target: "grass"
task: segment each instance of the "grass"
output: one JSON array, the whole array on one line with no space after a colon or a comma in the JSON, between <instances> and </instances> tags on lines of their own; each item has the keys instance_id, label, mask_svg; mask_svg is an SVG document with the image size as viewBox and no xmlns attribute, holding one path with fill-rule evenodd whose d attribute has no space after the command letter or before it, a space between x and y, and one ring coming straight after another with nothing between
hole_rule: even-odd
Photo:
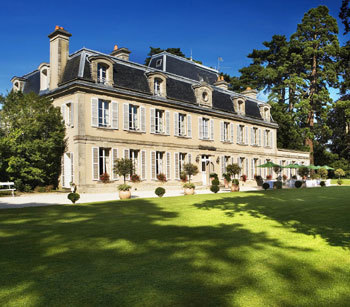
<instances>
[{"instance_id":1,"label":"grass","mask_svg":"<svg viewBox=\"0 0 350 307\"><path fill-rule=\"evenodd\" d=\"M343 183L341 184L344 185L350 185L350 179L344 179L342 178ZM331 179L331 184L337 184L337 180L339 179Z\"/></svg>"},{"instance_id":2,"label":"grass","mask_svg":"<svg viewBox=\"0 0 350 307\"><path fill-rule=\"evenodd\" d=\"M139 199L91 204L4 210L0 210L0 306L87 306L108 305L131 306L350 306L350 285L350 187L330 187L309 189L217 194L151 199Z\"/></svg>"}]
</instances>

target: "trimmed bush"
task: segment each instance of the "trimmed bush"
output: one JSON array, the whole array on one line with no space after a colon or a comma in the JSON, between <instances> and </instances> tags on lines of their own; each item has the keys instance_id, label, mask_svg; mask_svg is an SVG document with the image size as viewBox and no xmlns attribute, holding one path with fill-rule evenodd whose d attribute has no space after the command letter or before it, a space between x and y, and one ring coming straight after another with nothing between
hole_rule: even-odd
<instances>
[{"instance_id":1,"label":"trimmed bush","mask_svg":"<svg viewBox=\"0 0 350 307\"><path fill-rule=\"evenodd\" d=\"M342 179L338 179L337 182L338 185L342 185L343 181Z\"/></svg>"},{"instance_id":2,"label":"trimmed bush","mask_svg":"<svg viewBox=\"0 0 350 307\"><path fill-rule=\"evenodd\" d=\"M325 181L321 181L320 184L321 187L324 187L325 185Z\"/></svg>"},{"instance_id":3,"label":"trimmed bush","mask_svg":"<svg viewBox=\"0 0 350 307\"><path fill-rule=\"evenodd\" d=\"M209 176L210 178L214 178L218 179L218 175L215 173L210 173Z\"/></svg>"},{"instance_id":4,"label":"trimmed bush","mask_svg":"<svg viewBox=\"0 0 350 307\"><path fill-rule=\"evenodd\" d=\"M129 191L131 188L131 186L126 184L122 184L118 185L118 190L121 191Z\"/></svg>"},{"instance_id":5,"label":"trimmed bush","mask_svg":"<svg viewBox=\"0 0 350 307\"><path fill-rule=\"evenodd\" d=\"M270 185L269 184L265 182L265 184L264 182L262 186L265 191L270 188Z\"/></svg>"},{"instance_id":6,"label":"trimmed bush","mask_svg":"<svg viewBox=\"0 0 350 307\"><path fill-rule=\"evenodd\" d=\"M161 197L165 194L166 190L162 187L157 187L155 190L155 194L159 197Z\"/></svg>"},{"instance_id":7,"label":"trimmed bush","mask_svg":"<svg viewBox=\"0 0 350 307\"><path fill-rule=\"evenodd\" d=\"M220 184L218 179L216 178L212 181L212 185L217 185L218 186Z\"/></svg>"},{"instance_id":8,"label":"trimmed bush","mask_svg":"<svg viewBox=\"0 0 350 307\"><path fill-rule=\"evenodd\" d=\"M74 204L80 199L80 195L78 193L72 192L68 194L67 198Z\"/></svg>"},{"instance_id":9,"label":"trimmed bush","mask_svg":"<svg viewBox=\"0 0 350 307\"><path fill-rule=\"evenodd\" d=\"M299 180L295 182L295 186L296 188L300 188L302 185L302 181Z\"/></svg>"},{"instance_id":10,"label":"trimmed bush","mask_svg":"<svg viewBox=\"0 0 350 307\"><path fill-rule=\"evenodd\" d=\"M210 189L213 193L217 193L220 189L221 188L217 185L211 185Z\"/></svg>"}]
</instances>

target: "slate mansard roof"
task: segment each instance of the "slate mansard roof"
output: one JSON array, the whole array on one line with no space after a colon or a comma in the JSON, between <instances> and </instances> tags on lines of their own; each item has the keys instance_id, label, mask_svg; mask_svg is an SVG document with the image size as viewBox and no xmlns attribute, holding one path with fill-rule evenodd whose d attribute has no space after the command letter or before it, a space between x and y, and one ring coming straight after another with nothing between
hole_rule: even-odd
<instances>
[{"instance_id":1,"label":"slate mansard roof","mask_svg":"<svg viewBox=\"0 0 350 307\"><path fill-rule=\"evenodd\" d=\"M242 95L216 87L214 84L217 80L218 76L218 71L165 52L152 57L149 66L139 64L119 59L109 55L83 48L75 53L71 54L66 65L59 87L73 81L79 80L94 83L91 72L89 57L101 55L105 57L107 56L114 62L113 69L113 79L115 88L119 88L152 96L147 79L147 72L160 72L167 76L166 86L168 99L178 101L192 105L198 105L196 101L193 85L198 85L201 81L213 87L212 98L212 109L231 114L237 114L233 104L232 97L237 97ZM37 70L24 76L25 82L24 93L32 91L39 94L45 94L40 92L40 72ZM245 96L245 117L253 119L262 120L259 108L259 101Z\"/></svg>"}]
</instances>

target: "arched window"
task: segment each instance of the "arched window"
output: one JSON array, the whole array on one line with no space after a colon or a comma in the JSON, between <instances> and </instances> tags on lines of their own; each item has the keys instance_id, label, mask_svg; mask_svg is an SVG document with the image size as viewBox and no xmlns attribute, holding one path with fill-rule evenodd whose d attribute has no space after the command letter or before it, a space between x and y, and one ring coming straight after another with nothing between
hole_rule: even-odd
<instances>
[{"instance_id":1,"label":"arched window","mask_svg":"<svg viewBox=\"0 0 350 307\"><path fill-rule=\"evenodd\" d=\"M48 83L49 78L48 69L46 68L44 69L42 69L40 78L41 78L40 82L41 86L40 90L44 90L48 89L49 85L49 81Z\"/></svg>"},{"instance_id":2,"label":"arched window","mask_svg":"<svg viewBox=\"0 0 350 307\"><path fill-rule=\"evenodd\" d=\"M159 78L155 78L154 81L154 95L158 96L162 96L162 88L161 84L163 81Z\"/></svg>"},{"instance_id":3,"label":"arched window","mask_svg":"<svg viewBox=\"0 0 350 307\"><path fill-rule=\"evenodd\" d=\"M265 107L264 110L264 118L265 120L269 120L269 108Z\"/></svg>"}]
</instances>

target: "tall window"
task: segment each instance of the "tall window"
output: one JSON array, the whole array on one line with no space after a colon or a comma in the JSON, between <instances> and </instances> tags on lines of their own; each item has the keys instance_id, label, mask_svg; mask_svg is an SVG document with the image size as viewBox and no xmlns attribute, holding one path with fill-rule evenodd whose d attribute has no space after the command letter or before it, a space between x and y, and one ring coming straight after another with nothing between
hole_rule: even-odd
<instances>
[{"instance_id":1,"label":"tall window","mask_svg":"<svg viewBox=\"0 0 350 307\"><path fill-rule=\"evenodd\" d=\"M104 64L98 63L97 68L97 82L100 83L105 84L107 81L107 66Z\"/></svg>"},{"instance_id":2,"label":"tall window","mask_svg":"<svg viewBox=\"0 0 350 307\"><path fill-rule=\"evenodd\" d=\"M270 142L271 138L271 131L269 130L265 130L265 146L267 147L271 147L271 140Z\"/></svg>"},{"instance_id":3,"label":"tall window","mask_svg":"<svg viewBox=\"0 0 350 307\"><path fill-rule=\"evenodd\" d=\"M179 128L178 132L179 130L179 136L185 136L186 134L186 115L180 113L178 119L179 117L179 125L178 130Z\"/></svg>"},{"instance_id":4,"label":"tall window","mask_svg":"<svg viewBox=\"0 0 350 307\"><path fill-rule=\"evenodd\" d=\"M254 126L253 131L253 145L258 145L258 128L255 128Z\"/></svg>"},{"instance_id":5,"label":"tall window","mask_svg":"<svg viewBox=\"0 0 350 307\"><path fill-rule=\"evenodd\" d=\"M156 175L159 175L161 173L166 173L163 170L163 152L157 151L156 154Z\"/></svg>"},{"instance_id":6,"label":"tall window","mask_svg":"<svg viewBox=\"0 0 350 307\"><path fill-rule=\"evenodd\" d=\"M186 157L186 153L179 153L179 169L180 175L183 170L184 172L184 164L186 163L185 160Z\"/></svg>"},{"instance_id":7,"label":"tall window","mask_svg":"<svg viewBox=\"0 0 350 307\"><path fill-rule=\"evenodd\" d=\"M106 127L110 125L110 115L109 117L110 112L109 108L110 102L108 101L103 100L99 99L98 104L98 122L100 127Z\"/></svg>"},{"instance_id":8,"label":"tall window","mask_svg":"<svg viewBox=\"0 0 350 307\"><path fill-rule=\"evenodd\" d=\"M155 78L154 81L154 94L157 96L161 96L162 92L161 94L161 86L162 80L158 78Z\"/></svg>"},{"instance_id":9,"label":"tall window","mask_svg":"<svg viewBox=\"0 0 350 307\"><path fill-rule=\"evenodd\" d=\"M105 173L109 173L110 169L111 169L110 162L110 148L99 148L99 175L101 175Z\"/></svg>"},{"instance_id":10,"label":"tall window","mask_svg":"<svg viewBox=\"0 0 350 307\"><path fill-rule=\"evenodd\" d=\"M139 113L139 107L135 105L130 104L129 107L129 130L139 130L139 119L138 121Z\"/></svg>"},{"instance_id":11,"label":"tall window","mask_svg":"<svg viewBox=\"0 0 350 307\"><path fill-rule=\"evenodd\" d=\"M203 135L203 139L209 139L209 119L205 118L202 118L202 127Z\"/></svg>"},{"instance_id":12,"label":"tall window","mask_svg":"<svg viewBox=\"0 0 350 307\"><path fill-rule=\"evenodd\" d=\"M137 174L138 170L139 160L138 161L139 157L139 150L130 150L130 160L131 160L133 164L133 167L132 174L130 175Z\"/></svg>"},{"instance_id":13,"label":"tall window","mask_svg":"<svg viewBox=\"0 0 350 307\"><path fill-rule=\"evenodd\" d=\"M239 134L239 144L243 144L244 142L244 125L239 125L239 132L238 130Z\"/></svg>"},{"instance_id":14,"label":"tall window","mask_svg":"<svg viewBox=\"0 0 350 307\"><path fill-rule=\"evenodd\" d=\"M164 131L164 112L165 111L156 109L155 112L155 132L158 133L163 133Z\"/></svg>"}]
</instances>

